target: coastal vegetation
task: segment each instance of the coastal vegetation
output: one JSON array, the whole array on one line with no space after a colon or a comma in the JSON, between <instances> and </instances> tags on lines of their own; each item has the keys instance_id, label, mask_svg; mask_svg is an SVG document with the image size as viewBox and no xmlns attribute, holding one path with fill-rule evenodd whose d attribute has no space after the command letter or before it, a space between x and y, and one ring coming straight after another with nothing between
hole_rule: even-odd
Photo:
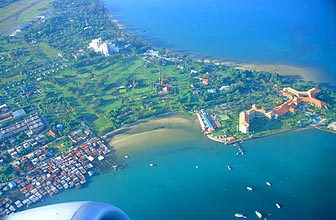
<instances>
[{"instance_id":1,"label":"coastal vegetation","mask_svg":"<svg viewBox=\"0 0 336 220\"><path fill-rule=\"evenodd\" d=\"M1 36L1 74L2 102L17 108L35 103L53 126L60 121L69 127L73 127L77 120L83 120L100 135L134 121L167 112L178 111L188 115L197 108L204 108L218 116L227 132L234 133L237 129L238 113L255 103L271 109L276 101L282 101L275 91L290 85L298 90L321 86L313 82L307 82L270 73L236 69L218 63L198 61L184 54L177 54L161 49L158 56L144 53L152 49L148 43L120 29L110 16L100 1L80 0L82 1L53 1L47 16L36 20L30 27L14 36ZM87 48L89 42L98 37L114 42L120 49L119 53L113 53L106 57ZM320 98L327 103L328 110L320 110L329 122L335 120L335 94L331 89L324 87ZM269 129L292 128L301 115L288 115L285 120L272 125ZM32 90L37 89L40 93L27 96L18 95L23 84ZM171 85L167 93L160 93L165 84ZM308 106L309 110L316 111L313 106ZM70 116L66 121L62 120L65 115ZM56 112L49 111L57 108Z\"/></svg>"},{"instance_id":2,"label":"coastal vegetation","mask_svg":"<svg viewBox=\"0 0 336 220\"><path fill-rule=\"evenodd\" d=\"M39 141L39 146L48 145L53 155L60 155L70 149L74 143L66 136L72 131L78 129L90 129L95 135L100 136L136 121L169 112L179 112L186 115L191 115L200 108L215 116L222 126L214 132L213 136L234 136L238 139L268 134L310 125L313 114L323 119L319 125L326 129L326 125L336 120L336 93L332 88L322 85L272 73L238 69L223 65L219 62L193 58L186 54L176 53L163 49L156 50L147 42L123 30L108 12L101 0L55 0L35 2L40 6L30 15L35 18L9 35L0 35L0 106L5 105L13 110L23 109L28 114L38 113L43 116L51 135L43 135ZM279 120L255 119L251 134L242 134L237 130L239 112L249 109L253 103L271 110L278 103L282 103L287 100L276 92L289 86L299 90L307 90L313 87L319 88L323 91L317 97L327 103L325 108L321 109L309 104L300 106L295 114L288 113ZM98 38L114 43L119 49L106 56L87 47L91 41ZM13 160L7 155L0 168L0 181L6 181L21 174L8 164ZM21 133L8 140L1 140L1 154L5 155L9 148L20 144L29 137ZM0 123L1 128L21 120L16 118ZM6 1L0 10L4 10L17 2ZM0 22L0 34L6 31ZM28 5L35 3L28 0L24 2Z\"/></svg>"},{"instance_id":3,"label":"coastal vegetation","mask_svg":"<svg viewBox=\"0 0 336 220\"><path fill-rule=\"evenodd\" d=\"M18 97L11 99L5 96L3 102L8 102L15 107L25 106L31 103L37 103L40 110L44 112L50 104L58 105L51 100L62 100L64 106L57 114L67 114L71 112L77 117L83 120L98 133L102 134L137 120L162 113L174 111L188 113L198 108L205 108L222 115L224 127L228 127L228 131L236 130L238 113L255 103L270 109L279 98L274 91L287 86L292 86L298 89L303 89L313 87L320 87L316 83L303 81L281 76L277 74L236 69L212 62L199 62L183 54L177 54L161 49L159 56L144 55L146 51L152 49L148 43L120 29L117 23L113 22L102 2L83 0L78 2L66 1L53 1L50 15L34 22L28 29L12 37L1 36L1 67L0 71L3 78L1 85L4 91L8 88L23 83L33 88L38 88L41 94L26 98ZM87 48L90 40L98 37L114 42L120 49L120 53L114 53L106 57ZM328 113L334 112L335 96L331 89L325 88L321 98L328 103L328 111L322 112L329 115L328 120L332 121L336 115ZM160 93L162 79L167 79L172 86L167 94ZM297 115L282 123L284 128L292 127L292 121L298 120ZM10 88L13 97L18 90Z\"/></svg>"}]
</instances>

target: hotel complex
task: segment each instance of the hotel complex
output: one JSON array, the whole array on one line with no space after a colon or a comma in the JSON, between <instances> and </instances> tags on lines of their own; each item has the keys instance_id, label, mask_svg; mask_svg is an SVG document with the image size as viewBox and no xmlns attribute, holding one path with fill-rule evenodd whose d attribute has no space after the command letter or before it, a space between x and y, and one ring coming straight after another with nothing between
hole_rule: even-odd
<instances>
[{"instance_id":1,"label":"hotel complex","mask_svg":"<svg viewBox=\"0 0 336 220\"><path fill-rule=\"evenodd\" d=\"M96 52L100 52L105 56L109 56L111 52L115 52L117 53L119 52L119 48L114 44L106 42L103 42L101 38L96 38L98 39L93 39L90 43L88 47L89 48L93 49Z\"/></svg>"},{"instance_id":2,"label":"hotel complex","mask_svg":"<svg viewBox=\"0 0 336 220\"><path fill-rule=\"evenodd\" d=\"M250 122L253 118L262 117L266 117L270 119L274 118L275 119L289 112L295 113L297 105L301 102L307 102L316 106L320 108L324 107L326 103L322 101L315 98L315 95L321 92L319 89L313 88L307 91L298 91L290 87L286 87L281 91L278 92L283 96L288 98L289 100L267 112L264 108L258 108L254 103L251 109L247 111L242 111L239 115L239 131L243 133L250 133Z\"/></svg>"}]
</instances>

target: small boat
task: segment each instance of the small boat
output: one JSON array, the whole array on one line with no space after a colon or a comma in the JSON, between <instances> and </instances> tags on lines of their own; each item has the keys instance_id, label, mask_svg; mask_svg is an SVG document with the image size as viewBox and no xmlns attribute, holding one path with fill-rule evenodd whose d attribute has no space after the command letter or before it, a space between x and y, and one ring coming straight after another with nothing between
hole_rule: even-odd
<instances>
[{"instance_id":1,"label":"small boat","mask_svg":"<svg viewBox=\"0 0 336 220\"><path fill-rule=\"evenodd\" d=\"M249 187L246 187L247 190L252 191L253 189L254 188L247 186Z\"/></svg>"},{"instance_id":2,"label":"small boat","mask_svg":"<svg viewBox=\"0 0 336 220\"><path fill-rule=\"evenodd\" d=\"M235 213L234 217L235 216L237 218L248 218L244 215L239 213Z\"/></svg>"},{"instance_id":3,"label":"small boat","mask_svg":"<svg viewBox=\"0 0 336 220\"><path fill-rule=\"evenodd\" d=\"M194 167L197 169L200 167L197 165Z\"/></svg>"},{"instance_id":4,"label":"small boat","mask_svg":"<svg viewBox=\"0 0 336 220\"><path fill-rule=\"evenodd\" d=\"M261 213L256 210L255 213L258 217L258 218L262 218L263 217Z\"/></svg>"},{"instance_id":5,"label":"small boat","mask_svg":"<svg viewBox=\"0 0 336 220\"><path fill-rule=\"evenodd\" d=\"M124 158L128 159L130 157L127 155L125 155Z\"/></svg>"},{"instance_id":6,"label":"small boat","mask_svg":"<svg viewBox=\"0 0 336 220\"><path fill-rule=\"evenodd\" d=\"M231 166L227 166L228 170L232 170L232 167Z\"/></svg>"},{"instance_id":7,"label":"small boat","mask_svg":"<svg viewBox=\"0 0 336 220\"><path fill-rule=\"evenodd\" d=\"M266 184L267 186L271 186L272 184L271 183L267 181Z\"/></svg>"},{"instance_id":8,"label":"small boat","mask_svg":"<svg viewBox=\"0 0 336 220\"><path fill-rule=\"evenodd\" d=\"M150 163L149 166L152 167L157 166L153 163Z\"/></svg>"},{"instance_id":9,"label":"small boat","mask_svg":"<svg viewBox=\"0 0 336 220\"><path fill-rule=\"evenodd\" d=\"M279 203L277 203L275 204L278 209L282 208L281 207Z\"/></svg>"}]
</instances>

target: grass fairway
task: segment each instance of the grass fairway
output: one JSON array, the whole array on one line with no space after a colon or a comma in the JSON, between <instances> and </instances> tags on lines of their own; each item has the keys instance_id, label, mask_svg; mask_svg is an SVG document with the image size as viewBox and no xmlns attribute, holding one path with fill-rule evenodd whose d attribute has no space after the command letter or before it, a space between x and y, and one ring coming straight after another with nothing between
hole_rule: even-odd
<instances>
[{"instance_id":1,"label":"grass fairway","mask_svg":"<svg viewBox=\"0 0 336 220\"><path fill-rule=\"evenodd\" d=\"M53 81L43 81L45 87L56 93L57 95L65 98L72 108L76 109L77 111L89 126L100 133L120 122L122 117L130 122L130 118L135 118L141 116L149 111L156 111L169 108L169 104L162 102L163 96L158 95L157 86L159 82L160 74L162 78L169 78L169 83L173 84L174 90L172 95L166 97L170 99L177 95L188 87L188 83L183 82L187 80L187 74L182 74L176 70L175 65L156 66L152 68L144 68L145 61L134 57L129 58L119 59L114 62L108 62L103 66L99 68L93 65L89 65L81 68L86 71L66 70L60 70L55 77ZM40 50L40 53L46 54L51 57L57 55L58 51L51 48L46 44L40 43L36 45ZM110 119L110 112L117 112L116 115L121 115L131 110L135 112L128 115L120 116L117 122ZM151 103L150 107L145 104Z\"/></svg>"},{"instance_id":2,"label":"grass fairway","mask_svg":"<svg viewBox=\"0 0 336 220\"><path fill-rule=\"evenodd\" d=\"M52 0L21 0L13 3L4 8L0 8L0 35L7 35L13 31L19 26L27 22L28 21L33 19L40 14L51 10L51 4Z\"/></svg>"},{"instance_id":3,"label":"grass fairway","mask_svg":"<svg viewBox=\"0 0 336 220\"><path fill-rule=\"evenodd\" d=\"M56 57L57 55L58 57L59 51L53 48L52 48L47 44L43 42L39 43L38 45L44 54L45 54L51 59Z\"/></svg>"}]
</instances>

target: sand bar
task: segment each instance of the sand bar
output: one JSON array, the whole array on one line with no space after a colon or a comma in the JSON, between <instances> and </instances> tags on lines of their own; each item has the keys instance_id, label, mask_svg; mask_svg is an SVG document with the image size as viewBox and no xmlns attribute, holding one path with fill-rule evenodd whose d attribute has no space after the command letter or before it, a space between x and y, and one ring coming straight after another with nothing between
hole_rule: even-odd
<instances>
[{"instance_id":1,"label":"sand bar","mask_svg":"<svg viewBox=\"0 0 336 220\"><path fill-rule=\"evenodd\" d=\"M185 135L187 136L193 134L198 135L199 128L199 124L196 118L192 117L191 118L183 116L178 115L176 116L160 118L154 118L144 122L127 127L123 130L125 131L107 138L109 140L109 144L117 151L125 147L130 148L142 148L141 146L147 145L150 146L156 143L168 142L172 137Z\"/></svg>"}]
</instances>

